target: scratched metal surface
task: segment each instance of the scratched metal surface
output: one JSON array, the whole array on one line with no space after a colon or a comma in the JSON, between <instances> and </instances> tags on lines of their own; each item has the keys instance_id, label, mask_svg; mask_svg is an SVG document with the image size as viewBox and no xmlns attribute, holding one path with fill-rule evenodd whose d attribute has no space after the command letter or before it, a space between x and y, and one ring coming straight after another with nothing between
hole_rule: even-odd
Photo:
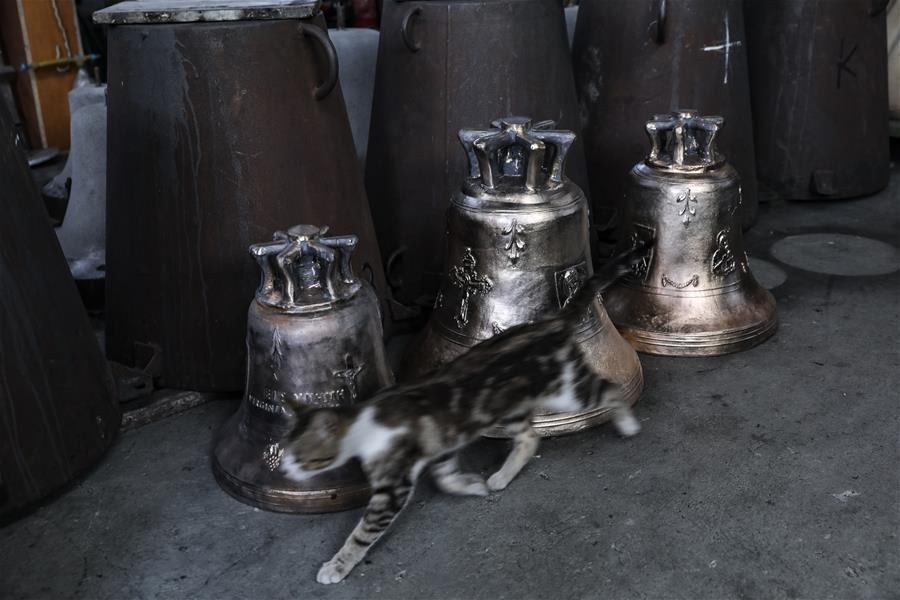
<instances>
[{"instance_id":1,"label":"scratched metal surface","mask_svg":"<svg viewBox=\"0 0 900 600\"><path fill-rule=\"evenodd\" d=\"M107 8L94 12L93 17L95 23L116 25L146 23L184 23L206 21L222 21L307 18L316 15L320 9L318 0L130 0L115 4Z\"/></svg>"},{"instance_id":2,"label":"scratched metal surface","mask_svg":"<svg viewBox=\"0 0 900 600\"><path fill-rule=\"evenodd\" d=\"M760 181L774 193L788 199L847 198L876 192L886 186L889 172L888 105L885 0L744 0L758 172Z\"/></svg>"},{"instance_id":3,"label":"scratched metal surface","mask_svg":"<svg viewBox=\"0 0 900 600\"><path fill-rule=\"evenodd\" d=\"M16 131L5 106L0 106L0 519L63 486L94 463L111 444L120 422L119 409L114 397L112 380L48 217L24 159L24 147L16 145Z\"/></svg>"},{"instance_id":4,"label":"scratched metal surface","mask_svg":"<svg viewBox=\"0 0 900 600\"><path fill-rule=\"evenodd\" d=\"M357 275L371 279L380 297L386 291L373 227L339 84L321 100L313 98L313 90L326 76L325 54L313 38L302 33L297 19L217 23L126 25L109 28L109 179L108 184L106 338L108 357L128 365L140 360L136 349L154 345L162 349L162 384L168 387L209 391L229 391L243 389L247 310L259 280L257 265L247 251L249 245L272 238L272 233L302 223L331 226L331 233L359 235L360 243L353 260ZM321 16L303 26L325 26Z\"/></svg>"},{"instance_id":5,"label":"scratched metal surface","mask_svg":"<svg viewBox=\"0 0 900 600\"><path fill-rule=\"evenodd\" d=\"M717 141L728 162L736 168L742 180L742 224L746 228L755 221L757 209L757 190L744 21L741 0L596 0L580 6L574 37L572 53L576 87L584 129L584 140L597 223L618 218L628 210L624 203L625 174L646 155L650 145L643 125L655 114L666 114L677 109L695 109L706 115L719 115L725 117L725 126ZM663 24L659 28L661 6L665 6Z\"/></svg>"},{"instance_id":6,"label":"scratched metal surface","mask_svg":"<svg viewBox=\"0 0 900 600\"><path fill-rule=\"evenodd\" d=\"M764 205L758 225L746 235L755 263L765 261L774 276L765 278L778 300L781 325L775 337L750 351L719 357L683 359L643 356L647 388L635 408L644 430L628 442L618 439L609 427L542 442L539 455L505 491L483 499L440 496L424 481L393 530L345 582L328 588L314 582L316 570L340 545L361 512L306 516L265 513L234 501L217 487L209 467L210 442L217 427L235 410L234 402L211 402L185 414L125 434L98 469L65 496L0 531L0 588L5 598L63 597L104 598L568 598L895 598L900 587L900 473L897 469L900 371L898 345L900 274L842 277L781 264L768 249L783 237L815 232L848 233L900 246L900 174L895 171L891 188L877 196L850 203L776 204ZM467 466L485 473L499 464L504 442L485 442L466 455Z\"/></svg>"}]
</instances>

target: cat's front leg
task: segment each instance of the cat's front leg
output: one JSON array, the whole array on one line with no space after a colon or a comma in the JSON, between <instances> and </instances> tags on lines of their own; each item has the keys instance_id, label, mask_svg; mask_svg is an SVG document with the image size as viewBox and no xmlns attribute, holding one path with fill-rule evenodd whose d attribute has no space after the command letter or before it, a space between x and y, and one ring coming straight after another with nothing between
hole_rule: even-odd
<instances>
[{"instance_id":1,"label":"cat's front leg","mask_svg":"<svg viewBox=\"0 0 900 600\"><path fill-rule=\"evenodd\" d=\"M496 491L504 489L521 470L533 456L538 446L539 436L531 427L530 416L521 422L504 426L506 430L513 434L513 446L502 467L487 479L487 485L491 490Z\"/></svg>"},{"instance_id":2,"label":"cat's front leg","mask_svg":"<svg viewBox=\"0 0 900 600\"><path fill-rule=\"evenodd\" d=\"M337 583L344 579L350 572L364 557L369 549L384 533L408 501L414 485L413 474L411 471L398 480L394 479L372 481L373 493L362 518L341 548L332 559L322 565L317 575L317 582L324 584Z\"/></svg>"}]
</instances>

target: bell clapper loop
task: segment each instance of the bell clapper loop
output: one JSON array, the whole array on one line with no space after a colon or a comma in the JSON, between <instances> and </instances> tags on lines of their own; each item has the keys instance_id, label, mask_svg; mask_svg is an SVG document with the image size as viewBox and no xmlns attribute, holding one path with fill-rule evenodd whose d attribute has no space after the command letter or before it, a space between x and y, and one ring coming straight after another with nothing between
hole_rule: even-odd
<instances>
[{"instance_id":1,"label":"bell clapper loop","mask_svg":"<svg viewBox=\"0 0 900 600\"><path fill-rule=\"evenodd\" d=\"M645 126L652 147L645 161L652 166L677 171L703 171L713 169L725 163L725 157L718 152L715 141L718 132L725 120L719 116L700 116L698 110L675 110L670 114L656 114Z\"/></svg>"},{"instance_id":2,"label":"bell clapper loop","mask_svg":"<svg viewBox=\"0 0 900 600\"><path fill-rule=\"evenodd\" d=\"M489 191L495 190L502 181L512 180L529 192L535 192L561 185L564 177L565 159L575 139L575 134L569 131L559 131L550 129L556 124L552 121L542 121L535 124L528 117L509 117L493 121L491 130L462 129L459 133L459 138L469 158L470 170L469 179L481 179L482 188Z\"/></svg>"},{"instance_id":3,"label":"bell clapper loop","mask_svg":"<svg viewBox=\"0 0 900 600\"><path fill-rule=\"evenodd\" d=\"M298 302L298 294L308 296L317 290L325 302L330 303L347 298L359 288L361 283L353 274L350 262L351 256L358 244L358 239L355 235L324 237L328 230L327 226L296 225L285 232L276 232L273 241L249 246L250 254L255 258L261 269L261 281L255 298L261 303L287 310L297 310L319 306L323 302ZM337 267L338 277L334 276Z\"/></svg>"}]
</instances>

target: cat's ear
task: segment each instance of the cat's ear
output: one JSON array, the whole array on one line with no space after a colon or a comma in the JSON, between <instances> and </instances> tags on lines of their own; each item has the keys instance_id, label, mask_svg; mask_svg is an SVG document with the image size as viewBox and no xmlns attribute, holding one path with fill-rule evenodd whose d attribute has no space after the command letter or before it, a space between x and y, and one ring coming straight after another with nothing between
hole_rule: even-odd
<instances>
[{"instance_id":1,"label":"cat's ear","mask_svg":"<svg viewBox=\"0 0 900 600\"><path fill-rule=\"evenodd\" d=\"M340 418L334 411L326 409L319 409L313 415L311 421L311 426L316 429L328 435L333 435L337 433L339 428Z\"/></svg>"}]
</instances>

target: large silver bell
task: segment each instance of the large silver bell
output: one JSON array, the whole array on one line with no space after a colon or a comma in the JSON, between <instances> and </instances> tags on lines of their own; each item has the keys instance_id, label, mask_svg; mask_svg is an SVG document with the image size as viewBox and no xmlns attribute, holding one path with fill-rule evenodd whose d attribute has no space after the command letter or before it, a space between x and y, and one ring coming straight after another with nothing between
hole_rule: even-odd
<instances>
[{"instance_id":1,"label":"large silver bell","mask_svg":"<svg viewBox=\"0 0 900 600\"><path fill-rule=\"evenodd\" d=\"M623 280L605 295L606 307L617 328L640 352L684 356L721 354L750 348L772 335L776 328L775 299L752 277L744 249L740 217L741 189L737 172L716 149L715 138L724 121L721 117L702 117L694 110L656 116L645 125L651 142L650 154L630 171L625 199L629 213L626 235L633 239L655 239L651 254L637 266L632 277Z\"/></svg>"},{"instance_id":2,"label":"large silver bell","mask_svg":"<svg viewBox=\"0 0 900 600\"><path fill-rule=\"evenodd\" d=\"M584 192L563 175L567 152L576 138L573 132L552 130L553 122L532 123L528 118L512 117L494 122L491 130L463 130L458 134L470 162L470 173L462 188L453 195L447 215L448 230L445 272L430 321L412 349L407 362L409 375L423 374L460 355L473 346L514 325L530 322L562 308L592 272L589 250L588 207ZM582 324L577 338L597 373L626 386L628 402L635 402L643 387L641 366L635 352L614 328L598 298ZM535 419L535 429L543 435L569 433L607 420L606 409L577 413L539 414Z\"/></svg>"},{"instance_id":3,"label":"large silver bell","mask_svg":"<svg viewBox=\"0 0 900 600\"><path fill-rule=\"evenodd\" d=\"M355 277L350 268L350 257L357 244L357 236L324 237L328 228L302 225L275 234L274 241L250 246L250 252L262 269L262 281L249 308L247 331L248 360L246 390L239 411L222 427L214 451L213 470L220 485L235 498L266 509L288 512L324 512L362 505L370 493L364 476L356 464L337 468L300 483L287 479L279 469L283 449L279 443L292 427L292 412L286 402L316 407L353 405L393 381L386 361L378 301L370 284Z\"/></svg>"}]
</instances>

